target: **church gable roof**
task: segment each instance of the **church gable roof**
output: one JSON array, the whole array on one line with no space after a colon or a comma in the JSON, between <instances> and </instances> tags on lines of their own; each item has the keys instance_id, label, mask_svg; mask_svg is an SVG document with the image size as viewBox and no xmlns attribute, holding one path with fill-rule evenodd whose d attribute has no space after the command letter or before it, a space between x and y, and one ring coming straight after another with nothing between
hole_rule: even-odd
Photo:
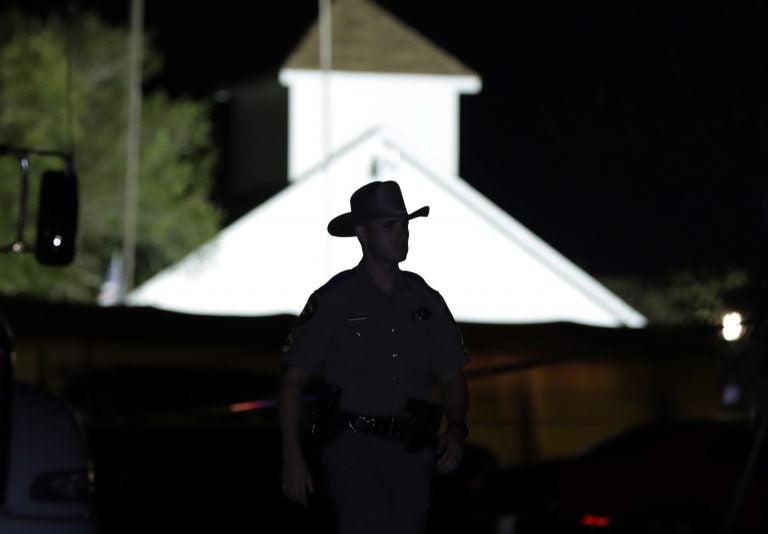
<instances>
[{"instance_id":1,"label":"church gable roof","mask_svg":"<svg viewBox=\"0 0 768 534\"><path fill-rule=\"evenodd\" d=\"M475 72L371 0L335 0L331 7L332 59L332 69L345 71L476 76ZM316 21L284 63L283 68L319 70L319 25Z\"/></svg>"},{"instance_id":2,"label":"church gable roof","mask_svg":"<svg viewBox=\"0 0 768 534\"><path fill-rule=\"evenodd\" d=\"M402 185L409 206L431 205L430 218L412 226L411 235L416 245L402 268L419 273L442 292L458 321L496 324L567 322L605 326L644 326L645 318L503 211L457 176L447 176L431 169L429 162L413 153L391 130L375 129L361 136L287 188L221 232L217 238L131 292L127 301L133 305L154 306L181 312L229 315L252 315L298 314L309 293L334 274L357 264L361 252L355 239L331 238L324 229L332 216L348 211L348 195L370 179L397 179Z\"/></svg>"}]
</instances>

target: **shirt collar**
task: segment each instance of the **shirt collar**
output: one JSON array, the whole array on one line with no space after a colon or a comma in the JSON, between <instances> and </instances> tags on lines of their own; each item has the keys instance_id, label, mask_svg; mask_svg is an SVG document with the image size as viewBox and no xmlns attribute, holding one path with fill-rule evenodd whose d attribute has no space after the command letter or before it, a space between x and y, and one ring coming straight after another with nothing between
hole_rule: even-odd
<instances>
[{"instance_id":1,"label":"shirt collar","mask_svg":"<svg viewBox=\"0 0 768 534\"><path fill-rule=\"evenodd\" d=\"M386 298L392 298L402 289L404 282L403 272L398 268L398 269L393 290L391 295L387 295L384 291L372 278L364 267L363 268L362 259L358 264L355 269L359 278L365 289L376 293Z\"/></svg>"}]
</instances>

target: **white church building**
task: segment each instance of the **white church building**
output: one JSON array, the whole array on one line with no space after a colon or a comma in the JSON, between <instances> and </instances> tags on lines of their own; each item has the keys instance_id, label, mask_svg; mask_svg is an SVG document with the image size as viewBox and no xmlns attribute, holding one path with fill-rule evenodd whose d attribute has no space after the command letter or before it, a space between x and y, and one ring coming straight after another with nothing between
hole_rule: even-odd
<instances>
[{"instance_id":1,"label":"white church building","mask_svg":"<svg viewBox=\"0 0 768 534\"><path fill-rule=\"evenodd\" d=\"M334 0L330 14L323 14L287 59L278 77L288 91L288 186L222 230L218 236L130 292L126 303L194 314L256 316L299 313L310 293L337 272L355 266L360 258L360 246L354 238L333 238L325 231L329 219L348 210L351 192L371 180L395 180L400 183L409 211L429 204L430 216L411 221L411 251L401 268L419 273L431 285L440 291L459 322L502 324L568 322L599 326L644 327L644 317L459 177L459 95L480 92L480 76L370 0Z\"/></svg>"}]
</instances>

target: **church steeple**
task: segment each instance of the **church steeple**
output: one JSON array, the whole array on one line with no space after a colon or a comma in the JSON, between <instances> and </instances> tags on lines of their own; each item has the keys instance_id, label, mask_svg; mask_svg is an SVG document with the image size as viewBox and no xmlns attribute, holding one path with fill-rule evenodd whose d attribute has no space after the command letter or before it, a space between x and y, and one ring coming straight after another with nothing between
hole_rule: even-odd
<instances>
[{"instance_id":1,"label":"church steeple","mask_svg":"<svg viewBox=\"0 0 768 534\"><path fill-rule=\"evenodd\" d=\"M320 32L319 21L312 26L287 59L280 73L280 81L289 88L289 180L293 181L363 134L377 128L391 129L409 140L446 175L457 175L459 168L459 95L479 92L481 84L477 74L371 0L334 0L330 9L331 33L331 58L329 71L320 70Z\"/></svg>"},{"instance_id":2,"label":"church steeple","mask_svg":"<svg viewBox=\"0 0 768 534\"><path fill-rule=\"evenodd\" d=\"M476 76L476 73L403 22L370 0L335 0L332 5L331 12L333 70L347 71ZM287 69L319 69L319 26L316 21L282 66Z\"/></svg>"}]
</instances>

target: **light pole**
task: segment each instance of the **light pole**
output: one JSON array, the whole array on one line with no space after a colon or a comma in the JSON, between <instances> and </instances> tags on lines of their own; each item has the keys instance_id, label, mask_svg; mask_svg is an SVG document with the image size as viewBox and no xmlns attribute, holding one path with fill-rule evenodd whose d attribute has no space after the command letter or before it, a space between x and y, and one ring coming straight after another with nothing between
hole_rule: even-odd
<instances>
[{"instance_id":1,"label":"light pole","mask_svg":"<svg viewBox=\"0 0 768 534\"><path fill-rule=\"evenodd\" d=\"M130 31L128 53L128 102L126 148L126 163L124 213L124 232L122 256L122 277L120 295L120 301L125 302L126 295L134 284L137 224L138 184L139 172L141 115L142 51L144 7L144 0L131 0L130 11Z\"/></svg>"}]
</instances>

